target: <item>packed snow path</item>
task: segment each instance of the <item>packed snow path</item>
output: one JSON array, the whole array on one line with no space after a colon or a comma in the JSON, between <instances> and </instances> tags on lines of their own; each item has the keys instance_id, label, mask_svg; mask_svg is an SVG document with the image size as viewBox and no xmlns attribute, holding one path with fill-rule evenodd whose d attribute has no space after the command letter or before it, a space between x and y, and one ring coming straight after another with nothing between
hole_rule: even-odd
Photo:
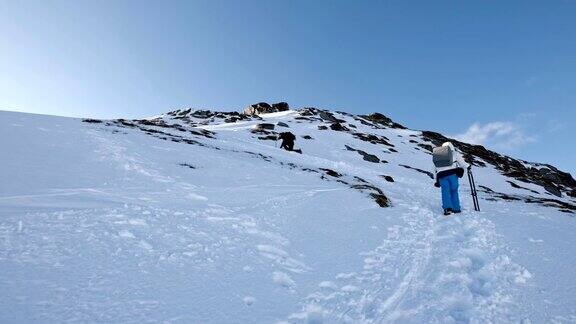
<instances>
[{"instance_id":1,"label":"packed snow path","mask_svg":"<svg viewBox=\"0 0 576 324\"><path fill-rule=\"evenodd\" d=\"M0 301L4 307L0 315L1 323L44 322L288 323L489 322L576 322L576 299L574 218L557 210L523 203L481 200L483 212L472 212L465 182L461 189L464 213L446 218L439 213L439 194L427 176L398 165L411 165L425 170L430 156L410 153L413 145L391 135L413 135L410 130L391 130L387 134L400 154L377 154L388 164L367 162L357 153L344 146L373 153L372 145L333 131L328 142L314 125L291 123L291 130L315 139L297 141L306 154L298 155L280 150L272 143L252 138L249 122L205 126L217 134L213 139L192 137L204 146L162 140L138 130L84 123L73 119L0 112L0 143L5 153L0 158ZM359 177L381 188L392 201L393 207L381 208L367 195L336 180ZM477 173L478 181L503 191L504 179L488 168ZM293 122L293 112L268 116L269 121ZM338 179L305 170L333 169L344 175ZM394 184L382 179L383 174L394 176Z\"/></svg>"}]
</instances>

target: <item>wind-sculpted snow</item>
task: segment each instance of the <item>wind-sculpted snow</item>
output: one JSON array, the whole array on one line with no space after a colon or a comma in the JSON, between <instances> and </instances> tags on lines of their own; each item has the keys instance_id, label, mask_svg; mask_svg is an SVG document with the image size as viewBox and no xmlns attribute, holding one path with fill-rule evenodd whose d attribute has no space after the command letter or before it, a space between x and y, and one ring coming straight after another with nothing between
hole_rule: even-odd
<instances>
[{"instance_id":1,"label":"wind-sculpted snow","mask_svg":"<svg viewBox=\"0 0 576 324\"><path fill-rule=\"evenodd\" d=\"M430 150L439 137L409 129L380 114L364 116L309 108L250 116L234 112L180 110L152 118L133 120L85 120L5 112L0 112L0 294L1 323L45 322L288 323L439 323L576 322L576 281L571 271L576 266L574 208L570 176L550 166L525 162L459 144L474 161L482 212L473 212L468 183L460 182L464 213L449 217L441 216L439 190L433 186ZM303 154L281 150L274 139L279 132L292 131ZM540 168L520 177L523 168ZM511 175L503 160L513 168Z\"/></svg>"}]
</instances>

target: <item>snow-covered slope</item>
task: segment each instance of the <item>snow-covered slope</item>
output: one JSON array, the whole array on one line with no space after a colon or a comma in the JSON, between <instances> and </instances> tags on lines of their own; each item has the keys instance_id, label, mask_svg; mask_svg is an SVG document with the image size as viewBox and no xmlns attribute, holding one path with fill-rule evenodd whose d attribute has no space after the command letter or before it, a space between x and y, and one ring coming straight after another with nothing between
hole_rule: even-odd
<instances>
[{"instance_id":1,"label":"snow-covered slope","mask_svg":"<svg viewBox=\"0 0 576 324\"><path fill-rule=\"evenodd\" d=\"M576 322L576 312L575 191L572 177L546 165L530 164L462 143L456 145L474 162L482 212L474 212L467 181L460 182L464 213L448 217L441 216L439 191L428 174L432 169L429 147L444 138L437 134L406 129L380 115L361 116L310 109L251 116L201 111L178 111L150 119L135 121L95 121L7 112L0 112L0 296L2 323L43 322L161 322L173 323L382 322ZM271 138L279 131L295 132L302 155L281 150ZM276 129L253 132L255 124L272 123Z\"/></svg>"}]
</instances>

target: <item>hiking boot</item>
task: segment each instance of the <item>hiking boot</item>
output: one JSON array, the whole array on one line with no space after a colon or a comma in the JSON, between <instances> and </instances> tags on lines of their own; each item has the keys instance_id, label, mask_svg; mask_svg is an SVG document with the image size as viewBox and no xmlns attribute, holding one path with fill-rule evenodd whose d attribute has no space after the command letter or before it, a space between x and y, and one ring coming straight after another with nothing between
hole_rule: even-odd
<instances>
[{"instance_id":1,"label":"hiking boot","mask_svg":"<svg viewBox=\"0 0 576 324\"><path fill-rule=\"evenodd\" d=\"M452 214L452 210L450 209L445 209L444 211L444 215L446 216Z\"/></svg>"},{"instance_id":2,"label":"hiking boot","mask_svg":"<svg viewBox=\"0 0 576 324\"><path fill-rule=\"evenodd\" d=\"M454 213L461 213L461 210L456 210L454 211L452 212Z\"/></svg>"}]
</instances>

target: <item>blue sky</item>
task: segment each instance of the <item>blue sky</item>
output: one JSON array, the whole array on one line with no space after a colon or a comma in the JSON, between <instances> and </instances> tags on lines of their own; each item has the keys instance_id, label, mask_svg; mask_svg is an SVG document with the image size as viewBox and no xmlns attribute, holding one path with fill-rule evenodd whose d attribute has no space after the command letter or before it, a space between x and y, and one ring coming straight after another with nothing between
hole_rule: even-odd
<instances>
[{"instance_id":1,"label":"blue sky","mask_svg":"<svg viewBox=\"0 0 576 324\"><path fill-rule=\"evenodd\" d=\"M0 109L70 116L138 118L185 107L237 110L257 101L288 101L293 107L310 106L360 113L378 111L411 128L433 130L483 144L490 148L528 160L551 163L574 174L576 170L574 144L576 120L576 1L399 1L192 1L0 1Z\"/></svg>"}]
</instances>

